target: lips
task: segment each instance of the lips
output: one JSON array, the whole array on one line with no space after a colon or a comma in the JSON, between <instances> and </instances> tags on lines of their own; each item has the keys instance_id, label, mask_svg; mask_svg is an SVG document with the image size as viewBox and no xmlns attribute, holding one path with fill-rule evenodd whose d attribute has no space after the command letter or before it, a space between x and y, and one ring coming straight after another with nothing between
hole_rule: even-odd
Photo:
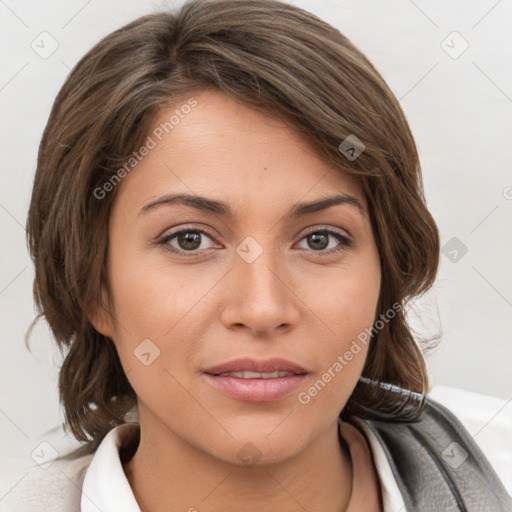
<instances>
[{"instance_id":1,"label":"lips","mask_svg":"<svg viewBox=\"0 0 512 512\"><path fill-rule=\"evenodd\" d=\"M247 358L243 358L211 367L205 370L205 373L213 375L220 375L229 373L250 372L261 374L272 374L276 372L285 372L289 374L304 374L309 372L302 366L282 358L273 358L259 361L254 359Z\"/></svg>"},{"instance_id":2,"label":"lips","mask_svg":"<svg viewBox=\"0 0 512 512\"><path fill-rule=\"evenodd\" d=\"M256 378L263 379L276 378L285 377L293 375L297 375L295 373L283 371L267 372L237 371L239 372L225 372L218 375L224 377L234 377L248 379L252 379Z\"/></svg>"},{"instance_id":3,"label":"lips","mask_svg":"<svg viewBox=\"0 0 512 512\"><path fill-rule=\"evenodd\" d=\"M290 394L302 384L306 378L308 371L302 366L287 360L278 358L259 361L252 359L240 359L214 366L204 370L204 378L208 384L230 398L250 402L268 402L280 399Z\"/></svg>"}]
</instances>

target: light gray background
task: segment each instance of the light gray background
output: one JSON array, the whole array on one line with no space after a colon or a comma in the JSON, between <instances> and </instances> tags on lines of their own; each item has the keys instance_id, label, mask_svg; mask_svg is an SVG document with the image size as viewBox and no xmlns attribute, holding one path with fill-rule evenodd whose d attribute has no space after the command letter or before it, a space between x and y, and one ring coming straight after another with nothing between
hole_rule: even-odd
<instances>
[{"instance_id":1,"label":"light gray background","mask_svg":"<svg viewBox=\"0 0 512 512\"><path fill-rule=\"evenodd\" d=\"M419 334L428 337L443 329L442 344L427 358L432 381L510 400L512 396L512 274L511 270L512 178L512 0L458 1L360 0L297 0L292 3L305 8L339 28L370 58L398 97L410 123L419 147L428 204L440 228L444 248L439 276L433 290L411 308L411 321ZM32 301L33 269L26 250L24 226L30 197L38 144L55 96L73 65L99 38L140 15L174 4L170 2L124 0L108 1L28 1L0 0L2 62L0 69L1 138L0 143L0 334L2 342L0 401L1 460L26 458L47 430L61 423L56 385L61 358L43 321L33 332L31 343L33 355L24 348L24 335L35 314ZM41 57L31 46L43 53L51 50L52 38L59 45L53 55ZM1 484L0 497L17 482L12 472L8 484ZM4 465L1 476L5 477L7 469Z\"/></svg>"}]
</instances>

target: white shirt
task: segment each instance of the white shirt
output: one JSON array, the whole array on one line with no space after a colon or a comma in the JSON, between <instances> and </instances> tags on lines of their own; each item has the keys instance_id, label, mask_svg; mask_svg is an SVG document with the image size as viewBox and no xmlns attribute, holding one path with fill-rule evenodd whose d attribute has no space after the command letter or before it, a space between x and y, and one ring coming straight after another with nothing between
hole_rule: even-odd
<instances>
[{"instance_id":1,"label":"white shirt","mask_svg":"<svg viewBox=\"0 0 512 512\"><path fill-rule=\"evenodd\" d=\"M113 429L104 439L95 453L70 461L57 460L48 467L40 467L35 464L14 472L14 481L0 499L0 512L30 512L41 511L64 512L133 512L141 512L124 473L119 454L119 448L134 431L135 426L128 424ZM446 386L437 386L432 392L433 398L441 402L455 413L478 443L497 471L508 490L512 495L512 406L512 402ZM352 420L365 434L368 440L382 489L384 512L404 512L403 500L383 449L372 431L364 422ZM54 444L54 440L45 435L44 439ZM10 467L14 465L7 461Z\"/></svg>"},{"instance_id":2,"label":"white shirt","mask_svg":"<svg viewBox=\"0 0 512 512\"><path fill-rule=\"evenodd\" d=\"M135 435L138 426L134 424L126 424L117 427L109 432L97 449L85 474L82 487L81 506L81 512L131 512L141 512L123 469L119 454L119 449L131 436ZM371 430L362 422L358 421L357 426L364 430L369 442L380 481L383 498L384 512L397 512L405 510L403 499L391 470L390 466L380 444Z\"/></svg>"}]
</instances>

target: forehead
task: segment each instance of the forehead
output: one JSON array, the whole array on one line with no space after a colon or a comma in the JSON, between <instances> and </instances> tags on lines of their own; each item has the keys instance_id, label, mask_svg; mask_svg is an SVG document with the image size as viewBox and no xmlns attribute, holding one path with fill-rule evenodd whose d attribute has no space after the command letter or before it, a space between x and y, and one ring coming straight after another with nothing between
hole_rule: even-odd
<instances>
[{"instance_id":1,"label":"forehead","mask_svg":"<svg viewBox=\"0 0 512 512\"><path fill-rule=\"evenodd\" d=\"M130 202L141 207L167 194L177 193L223 199L229 198L233 206L230 213L235 215L243 210L295 203L337 192L356 197L363 206L365 202L361 189L348 174L327 164L308 140L280 119L259 111L248 108L216 90L207 90L191 94L190 99L159 110L147 135L153 140L152 148L123 181L121 195L129 196Z\"/></svg>"}]
</instances>

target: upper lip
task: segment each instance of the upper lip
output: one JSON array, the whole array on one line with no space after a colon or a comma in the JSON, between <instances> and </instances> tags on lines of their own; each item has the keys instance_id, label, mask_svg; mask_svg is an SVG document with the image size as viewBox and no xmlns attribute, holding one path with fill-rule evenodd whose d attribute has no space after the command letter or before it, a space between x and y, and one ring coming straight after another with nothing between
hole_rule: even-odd
<instances>
[{"instance_id":1,"label":"upper lip","mask_svg":"<svg viewBox=\"0 0 512 512\"><path fill-rule=\"evenodd\" d=\"M259 360L248 358L241 358L214 366L206 369L205 373L216 375L219 375L223 373L243 371L249 371L261 373L270 373L278 371L288 372L298 374L304 374L309 372L303 367L286 359L280 358L272 358L263 360Z\"/></svg>"}]
</instances>

